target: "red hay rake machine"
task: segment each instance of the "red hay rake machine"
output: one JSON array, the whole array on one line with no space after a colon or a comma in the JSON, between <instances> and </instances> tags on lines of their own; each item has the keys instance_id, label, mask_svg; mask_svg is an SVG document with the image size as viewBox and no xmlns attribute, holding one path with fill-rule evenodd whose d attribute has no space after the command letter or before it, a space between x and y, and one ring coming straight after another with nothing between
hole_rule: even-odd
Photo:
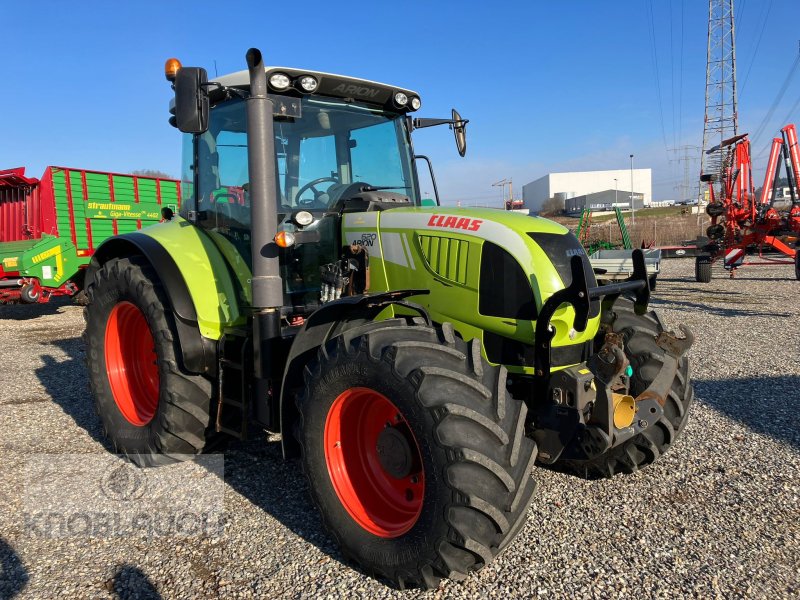
<instances>
[{"instance_id":1,"label":"red hay rake machine","mask_svg":"<svg viewBox=\"0 0 800 600\"><path fill-rule=\"evenodd\" d=\"M709 184L710 200L705 212L711 217L711 223L706 232L708 239L701 247L708 254L697 257L695 274L697 282L710 282L712 263L721 261L732 279L739 267L746 265L794 264L796 277L800 280L800 199L798 195L798 178L800 174L800 149L795 125L790 124L781 129L782 137L773 139L763 186L759 198L753 185L750 143L747 134L738 135L724 141L708 153L727 148L720 175L702 175L701 180ZM785 198L778 203L777 184L781 162L785 166L790 202L788 206ZM719 183L717 194L714 188L714 183Z\"/></svg>"}]
</instances>

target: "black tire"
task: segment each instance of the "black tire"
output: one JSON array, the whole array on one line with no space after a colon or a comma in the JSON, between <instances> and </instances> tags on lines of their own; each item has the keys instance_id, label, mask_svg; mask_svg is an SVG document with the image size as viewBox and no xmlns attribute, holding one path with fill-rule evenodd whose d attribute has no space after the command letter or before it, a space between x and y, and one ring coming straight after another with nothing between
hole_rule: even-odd
<instances>
[{"instance_id":1,"label":"black tire","mask_svg":"<svg viewBox=\"0 0 800 600\"><path fill-rule=\"evenodd\" d=\"M507 394L505 368L491 366L482 359L478 340L468 344L456 337L450 324L440 329L396 320L371 324L339 337L320 349L317 359L306 371L306 388L298 400L300 418L296 431L302 450L302 462L312 496L326 527L347 556L372 575L382 576L400 587L437 587L442 577L462 579L486 565L506 547L524 525L527 508L536 484L530 475L536 460L536 444L525 435L526 405ZM334 489L323 441L328 417L338 397L353 389L367 389L387 397L402 414L416 442L424 484L420 512L407 531L390 538L371 533L356 521Z\"/></svg>"},{"instance_id":2,"label":"black tire","mask_svg":"<svg viewBox=\"0 0 800 600\"><path fill-rule=\"evenodd\" d=\"M37 289L33 284L27 284L23 285L20 291L20 299L25 303L38 303L41 297L41 289Z\"/></svg>"},{"instance_id":3,"label":"black tire","mask_svg":"<svg viewBox=\"0 0 800 600\"><path fill-rule=\"evenodd\" d=\"M688 360L685 355L679 361L677 372L664 407L664 415L646 430L624 443L589 461L564 460L556 464L564 470L588 479L608 478L620 473L632 473L654 462L671 447L686 424L694 393L690 380ZM625 346L625 352L633 370L631 381L631 395L636 396L647 388L656 377L663 363L664 350L655 343L656 336L665 329L655 311L650 311L643 315L636 315L631 300L620 298L614 303L611 324L613 331L622 334Z\"/></svg>"},{"instance_id":4,"label":"black tire","mask_svg":"<svg viewBox=\"0 0 800 600\"><path fill-rule=\"evenodd\" d=\"M695 276L697 282L708 283L712 280L712 263L709 257L697 257L695 265Z\"/></svg>"},{"instance_id":5,"label":"black tire","mask_svg":"<svg viewBox=\"0 0 800 600\"><path fill-rule=\"evenodd\" d=\"M142 257L111 259L98 270L94 279L87 289L89 304L84 310L86 325L84 339L87 350L87 364L96 411L101 420L104 432L116 451L139 466L155 466L189 459L202 451L213 434L210 417L212 383L204 377L187 373L178 362L179 353L175 323L166 295L154 270ZM121 406L127 406L122 394L118 394L119 402L115 399L108 371L106 345L123 338L107 326L113 310L124 308L131 314L136 314L131 305L143 315L146 323L140 323L152 335L158 375L156 399L144 394L136 395L156 404L153 415L146 423L136 424L123 414ZM138 368L137 357L127 359L131 369Z\"/></svg>"}]
</instances>

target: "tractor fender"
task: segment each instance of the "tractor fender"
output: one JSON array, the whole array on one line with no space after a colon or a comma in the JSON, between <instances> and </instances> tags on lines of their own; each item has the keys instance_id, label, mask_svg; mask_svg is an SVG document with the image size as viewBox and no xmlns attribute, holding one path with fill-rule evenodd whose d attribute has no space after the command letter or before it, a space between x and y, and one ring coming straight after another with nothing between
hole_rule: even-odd
<instances>
[{"instance_id":1,"label":"tractor fender","mask_svg":"<svg viewBox=\"0 0 800 600\"><path fill-rule=\"evenodd\" d=\"M196 240L205 235L194 227L181 229L161 232L159 236L139 231L108 238L94 253L85 276L86 288L94 281L96 271L106 262L114 258L137 256L143 256L156 272L166 292L175 320L184 367L190 372L215 376L217 369L217 343L223 327L231 324L240 316L235 301L235 289L223 259L211 241L206 239L204 244ZM213 310L208 301L209 293L216 287L219 295L224 294L232 300L225 304L228 310L225 314L221 309ZM173 239L169 245L162 239L165 233ZM191 262L187 262L184 256L191 256ZM165 228L161 225L149 229ZM185 255L180 252L181 247L186 251ZM191 278L184 275L188 272Z\"/></svg>"},{"instance_id":2,"label":"tractor fender","mask_svg":"<svg viewBox=\"0 0 800 600\"><path fill-rule=\"evenodd\" d=\"M399 305L417 311L430 323L430 317L422 306L404 301L407 297L428 294L430 290L408 289L372 294L349 296L327 303L310 315L295 337L287 357L281 388L279 403L280 419L280 429L282 433L282 446L284 458L298 457L300 453L299 445L292 434L292 426L298 416L295 400L295 395L304 385L303 373L305 366L315 359L319 347L350 329L374 320L389 305Z\"/></svg>"}]
</instances>

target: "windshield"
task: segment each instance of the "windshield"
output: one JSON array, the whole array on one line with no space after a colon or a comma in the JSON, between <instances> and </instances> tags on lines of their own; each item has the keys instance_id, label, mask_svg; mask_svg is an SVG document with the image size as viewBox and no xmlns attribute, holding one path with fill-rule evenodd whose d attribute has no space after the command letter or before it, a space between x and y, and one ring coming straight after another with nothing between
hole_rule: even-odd
<instances>
[{"instance_id":1,"label":"windshield","mask_svg":"<svg viewBox=\"0 0 800 600\"><path fill-rule=\"evenodd\" d=\"M279 212L297 209L316 210L333 209L354 182L406 195L415 205L419 204L408 131L405 117L354 102L310 96L300 98L300 117L275 117L274 126ZM244 209L249 207L245 101L233 100L217 106L211 112L209 130L196 139L199 220L218 219L218 213L235 214L241 225L249 226L249 216ZM194 150L190 135L185 143L183 178L186 183L193 180L191 167ZM229 205L221 211L219 204Z\"/></svg>"}]
</instances>

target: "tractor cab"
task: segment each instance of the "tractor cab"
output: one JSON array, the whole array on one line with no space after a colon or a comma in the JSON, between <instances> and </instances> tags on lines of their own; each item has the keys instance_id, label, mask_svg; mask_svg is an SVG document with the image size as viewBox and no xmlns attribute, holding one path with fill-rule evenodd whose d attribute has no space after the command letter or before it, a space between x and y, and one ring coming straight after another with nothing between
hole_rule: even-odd
<instances>
[{"instance_id":1,"label":"tractor cab","mask_svg":"<svg viewBox=\"0 0 800 600\"><path fill-rule=\"evenodd\" d=\"M344 248L341 228L342 214L421 205L411 134L415 121L408 116L422 105L417 93L383 84L316 72L267 67L268 94L272 106L274 151L270 158L276 177L269 195L277 215L278 244L285 305L298 315L309 314L319 306L324 275L342 256ZM190 131L184 134L182 172L188 202L181 216L206 230L230 261L241 262L252 271L251 236L251 187L248 173L247 102L250 80L246 70L200 84L199 93L205 89L209 107L204 130ZM416 126L436 124L421 120ZM176 127L180 116L174 106Z\"/></svg>"}]
</instances>

